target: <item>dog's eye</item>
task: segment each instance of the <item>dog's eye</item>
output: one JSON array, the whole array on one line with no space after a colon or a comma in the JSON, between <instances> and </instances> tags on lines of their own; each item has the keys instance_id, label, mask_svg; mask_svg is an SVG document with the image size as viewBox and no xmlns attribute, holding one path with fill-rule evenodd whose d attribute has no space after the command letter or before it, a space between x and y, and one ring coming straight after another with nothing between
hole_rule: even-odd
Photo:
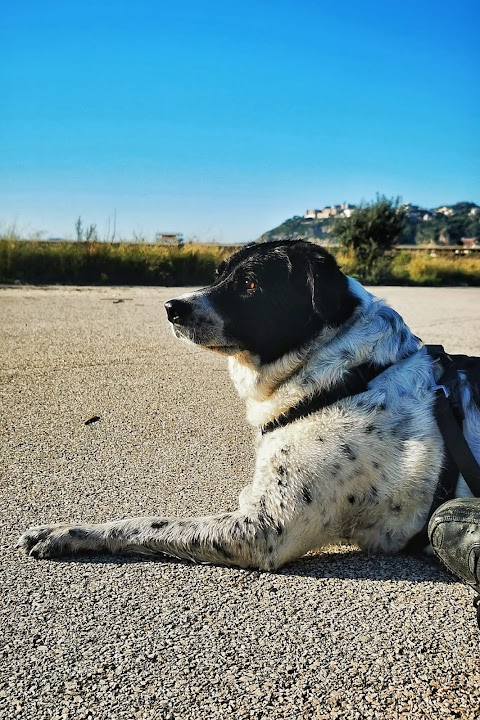
<instances>
[{"instance_id":1,"label":"dog's eye","mask_svg":"<svg viewBox=\"0 0 480 720\"><path fill-rule=\"evenodd\" d=\"M236 287L239 292L247 295L251 294L258 289L258 284L256 278L251 274L239 272L234 278Z\"/></svg>"}]
</instances>

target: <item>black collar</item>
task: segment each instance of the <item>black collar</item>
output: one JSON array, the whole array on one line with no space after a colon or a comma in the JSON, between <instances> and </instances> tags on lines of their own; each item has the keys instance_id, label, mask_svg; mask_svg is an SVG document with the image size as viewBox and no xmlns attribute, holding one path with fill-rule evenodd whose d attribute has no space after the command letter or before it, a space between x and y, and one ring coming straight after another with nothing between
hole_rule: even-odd
<instances>
[{"instance_id":1,"label":"black collar","mask_svg":"<svg viewBox=\"0 0 480 720\"><path fill-rule=\"evenodd\" d=\"M331 405L340 400L366 391L369 382L390 367L392 363L379 366L368 362L349 370L338 384L326 391L319 391L302 400L287 411L265 425L261 429L262 435L300 419Z\"/></svg>"}]
</instances>

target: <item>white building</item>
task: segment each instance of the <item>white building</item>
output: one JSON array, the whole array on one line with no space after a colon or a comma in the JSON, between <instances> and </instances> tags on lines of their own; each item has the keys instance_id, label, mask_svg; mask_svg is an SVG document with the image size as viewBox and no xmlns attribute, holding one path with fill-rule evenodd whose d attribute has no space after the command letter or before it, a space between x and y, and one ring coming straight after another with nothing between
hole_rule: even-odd
<instances>
[{"instance_id":1,"label":"white building","mask_svg":"<svg viewBox=\"0 0 480 720\"><path fill-rule=\"evenodd\" d=\"M345 202L339 205L331 206L327 206L322 209L308 209L304 215L304 219L320 220L327 219L334 217L350 217L355 208L355 206Z\"/></svg>"}]
</instances>

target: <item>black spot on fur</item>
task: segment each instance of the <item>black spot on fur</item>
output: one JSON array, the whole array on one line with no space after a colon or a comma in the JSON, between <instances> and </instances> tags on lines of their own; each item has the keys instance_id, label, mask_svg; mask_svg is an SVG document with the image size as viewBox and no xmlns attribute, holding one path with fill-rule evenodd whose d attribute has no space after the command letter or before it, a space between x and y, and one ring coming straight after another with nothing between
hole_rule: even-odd
<instances>
[{"instance_id":1,"label":"black spot on fur","mask_svg":"<svg viewBox=\"0 0 480 720\"><path fill-rule=\"evenodd\" d=\"M160 521L156 521L152 522L151 527L153 529L159 529L163 528L168 525L168 521L167 520L164 520Z\"/></svg>"},{"instance_id":2,"label":"black spot on fur","mask_svg":"<svg viewBox=\"0 0 480 720\"><path fill-rule=\"evenodd\" d=\"M394 424L392 428L391 432L394 437L404 437L408 428L408 426L406 426L405 421L402 421Z\"/></svg>"},{"instance_id":3,"label":"black spot on fur","mask_svg":"<svg viewBox=\"0 0 480 720\"><path fill-rule=\"evenodd\" d=\"M278 535L281 535L283 532L283 526L279 523L277 523L276 527L276 531Z\"/></svg>"},{"instance_id":4,"label":"black spot on fur","mask_svg":"<svg viewBox=\"0 0 480 720\"><path fill-rule=\"evenodd\" d=\"M312 502L312 496L311 492L309 488L305 486L302 490L302 495L303 499L307 504L311 504Z\"/></svg>"},{"instance_id":5,"label":"black spot on fur","mask_svg":"<svg viewBox=\"0 0 480 720\"><path fill-rule=\"evenodd\" d=\"M261 497L259 504L258 522L260 526L264 531L268 531L268 529L275 526L275 521L271 514L266 510L266 502L265 497Z\"/></svg>"},{"instance_id":6,"label":"black spot on fur","mask_svg":"<svg viewBox=\"0 0 480 720\"><path fill-rule=\"evenodd\" d=\"M230 559L232 557L228 550L219 542L215 540L212 543L213 548L219 553L223 555L225 558Z\"/></svg>"},{"instance_id":7,"label":"black spot on fur","mask_svg":"<svg viewBox=\"0 0 480 720\"><path fill-rule=\"evenodd\" d=\"M379 463L376 461L372 461L372 465L374 469L378 469L379 467Z\"/></svg>"},{"instance_id":8,"label":"black spot on fur","mask_svg":"<svg viewBox=\"0 0 480 720\"><path fill-rule=\"evenodd\" d=\"M337 462L333 464L333 468L331 471L332 477L338 477L339 474L342 469L342 465L339 463ZM341 482L340 478L339 481L340 482Z\"/></svg>"},{"instance_id":9,"label":"black spot on fur","mask_svg":"<svg viewBox=\"0 0 480 720\"><path fill-rule=\"evenodd\" d=\"M354 504L356 501L356 499L354 495L349 495L348 498L348 500L350 504Z\"/></svg>"},{"instance_id":10,"label":"black spot on fur","mask_svg":"<svg viewBox=\"0 0 480 720\"><path fill-rule=\"evenodd\" d=\"M317 441L320 442L324 442L324 438L320 436L317 436Z\"/></svg>"},{"instance_id":11,"label":"black spot on fur","mask_svg":"<svg viewBox=\"0 0 480 720\"><path fill-rule=\"evenodd\" d=\"M378 504L379 500L378 499L378 490L376 486L371 486L369 490L368 497L368 501L369 501L374 504Z\"/></svg>"},{"instance_id":12,"label":"black spot on fur","mask_svg":"<svg viewBox=\"0 0 480 720\"><path fill-rule=\"evenodd\" d=\"M371 424L369 424L369 425L365 427L365 433L369 434L375 430L375 425Z\"/></svg>"},{"instance_id":13,"label":"black spot on fur","mask_svg":"<svg viewBox=\"0 0 480 720\"><path fill-rule=\"evenodd\" d=\"M287 481L288 476L287 469L284 465L279 465L277 469L278 476L278 480L277 480L279 487L287 487L288 482Z\"/></svg>"},{"instance_id":14,"label":"black spot on fur","mask_svg":"<svg viewBox=\"0 0 480 720\"><path fill-rule=\"evenodd\" d=\"M268 548L268 553L271 554L272 554L274 549L272 545L271 544Z\"/></svg>"},{"instance_id":15,"label":"black spot on fur","mask_svg":"<svg viewBox=\"0 0 480 720\"><path fill-rule=\"evenodd\" d=\"M90 534L90 532L81 528L69 528L68 532L70 536L76 539L83 539L87 538ZM109 533L112 535L112 532Z\"/></svg>"},{"instance_id":16,"label":"black spot on fur","mask_svg":"<svg viewBox=\"0 0 480 720\"><path fill-rule=\"evenodd\" d=\"M280 453L285 456L289 456L288 455L290 451L290 447L289 446L285 446L280 449Z\"/></svg>"},{"instance_id":17,"label":"black spot on fur","mask_svg":"<svg viewBox=\"0 0 480 720\"><path fill-rule=\"evenodd\" d=\"M258 516L258 522L260 527L264 533L268 533L269 529L276 525L275 524L274 520L270 514L265 513Z\"/></svg>"},{"instance_id":18,"label":"black spot on fur","mask_svg":"<svg viewBox=\"0 0 480 720\"><path fill-rule=\"evenodd\" d=\"M193 547L199 547L200 543L200 540L198 535L196 534L194 535L193 535L190 541L190 546Z\"/></svg>"},{"instance_id":19,"label":"black spot on fur","mask_svg":"<svg viewBox=\"0 0 480 720\"><path fill-rule=\"evenodd\" d=\"M354 461L357 459L355 454L351 447L347 444L343 444L341 447L342 452L344 453L349 460Z\"/></svg>"},{"instance_id":20,"label":"black spot on fur","mask_svg":"<svg viewBox=\"0 0 480 720\"><path fill-rule=\"evenodd\" d=\"M278 476L278 486L283 487L287 487L287 479L288 475L286 467L283 465L279 465L277 469Z\"/></svg>"},{"instance_id":21,"label":"black spot on fur","mask_svg":"<svg viewBox=\"0 0 480 720\"><path fill-rule=\"evenodd\" d=\"M400 504L394 504L396 505L392 505L391 508L392 512L397 513L398 513L401 511L402 507Z\"/></svg>"},{"instance_id":22,"label":"black spot on fur","mask_svg":"<svg viewBox=\"0 0 480 720\"><path fill-rule=\"evenodd\" d=\"M123 539L124 535L124 533L122 528L115 527L110 530L109 531L109 535L110 539L116 539L114 540Z\"/></svg>"}]
</instances>

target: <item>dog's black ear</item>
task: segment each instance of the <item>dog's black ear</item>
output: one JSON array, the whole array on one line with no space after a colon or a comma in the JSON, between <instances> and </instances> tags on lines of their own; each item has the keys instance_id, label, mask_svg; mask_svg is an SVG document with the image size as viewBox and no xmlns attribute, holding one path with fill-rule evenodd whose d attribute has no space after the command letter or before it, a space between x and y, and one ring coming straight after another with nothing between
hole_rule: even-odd
<instances>
[{"instance_id":1,"label":"dog's black ear","mask_svg":"<svg viewBox=\"0 0 480 720\"><path fill-rule=\"evenodd\" d=\"M337 327L344 323L352 314L357 302L350 292L347 278L340 270L334 256L322 248L311 243L303 257L304 261L303 270L314 313L321 321L325 325Z\"/></svg>"}]
</instances>

